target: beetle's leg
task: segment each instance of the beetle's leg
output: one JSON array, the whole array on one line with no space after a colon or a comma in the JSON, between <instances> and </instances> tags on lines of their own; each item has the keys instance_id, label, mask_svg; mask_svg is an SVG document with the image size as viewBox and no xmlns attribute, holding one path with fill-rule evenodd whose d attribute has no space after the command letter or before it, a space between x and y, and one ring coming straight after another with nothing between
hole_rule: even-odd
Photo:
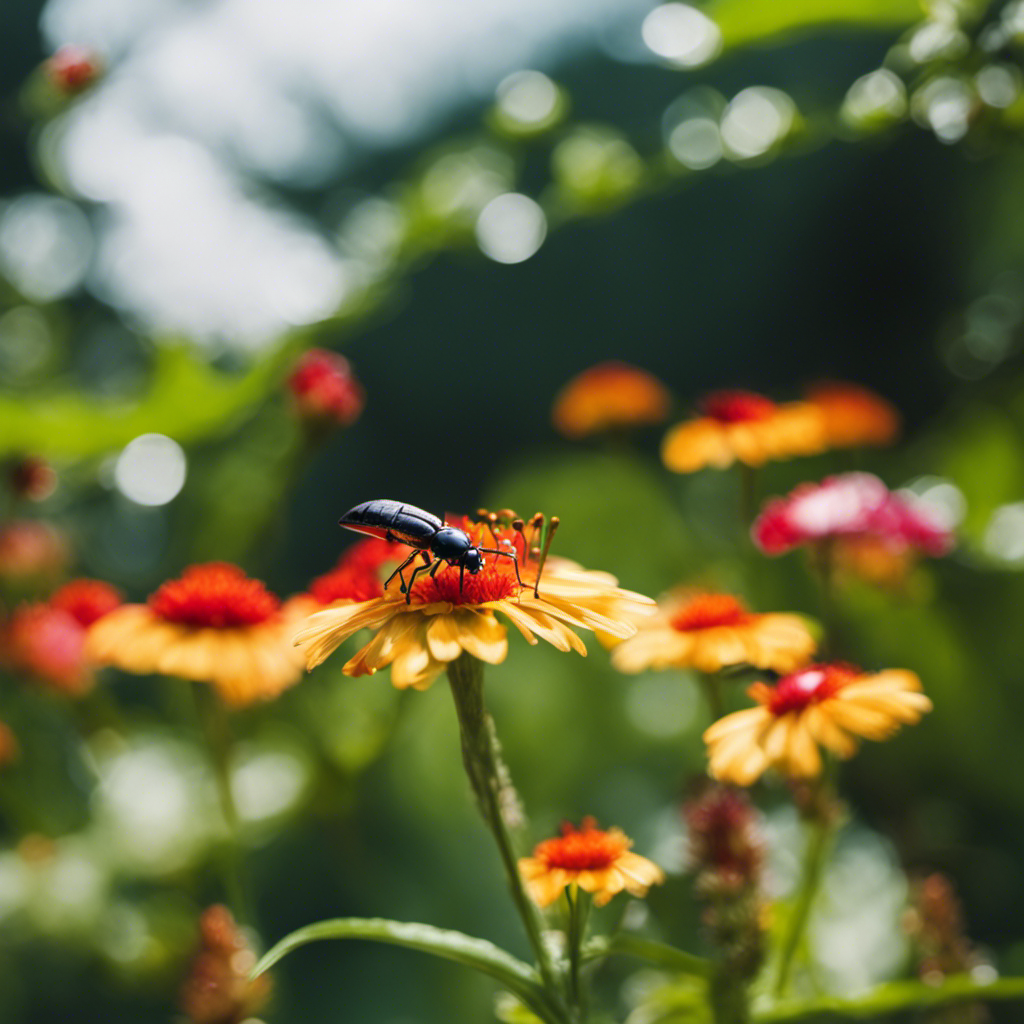
<instances>
[{"instance_id":1,"label":"beetle's leg","mask_svg":"<svg viewBox=\"0 0 1024 1024\"><path fill-rule=\"evenodd\" d=\"M410 605L412 589L418 575L427 570L432 561L428 558L426 564L422 565L417 565L412 571L408 587L405 592L406 594L406 603ZM440 558L436 561L440 563Z\"/></svg>"},{"instance_id":2,"label":"beetle's leg","mask_svg":"<svg viewBox=\"0 0 1024 1024\"><path fill-rule=\"evenodd\" d=\"M429 575L433 578L436 574L439 568L444 564L442 559L438 558L434 563L430 571Z\"/></svg>"},{"instance_id":3,"label":"beetle's leg","mask_svg":"<svg viewBox=\"0 0 1024 1024\"><path fill-rule=\"evenodd\" d=\"M383 589L387 589L388 586L397 574L401 578L401 592L406 592L405 580L402 571L422 552L418 549L396 568L388 578L383 585Z\"/></svg>"},{"instance_id":4,"label":"beetle's leg","mask_svg":"<svg viewBox=\"0 0 1024 1024\"><path fill-rule=\"evenodd\" d=\"M522 581L520 573L518 559L515 552L493 548L487 548L481 547L477 550L511 558L513 562L518 583L521 588L528 586Z\"/></svg>"},{"instance_id":5,"label":"beetle's leg","mask_svg":"<svg viewBox=\"0 0 1024 1024\"><path fill-rule=\"evenodd\" d=\"M460 562L460 583L459 590L461 595L463 591L465 570L465 566L464 562Z\"/></svg>"}]
</instances>

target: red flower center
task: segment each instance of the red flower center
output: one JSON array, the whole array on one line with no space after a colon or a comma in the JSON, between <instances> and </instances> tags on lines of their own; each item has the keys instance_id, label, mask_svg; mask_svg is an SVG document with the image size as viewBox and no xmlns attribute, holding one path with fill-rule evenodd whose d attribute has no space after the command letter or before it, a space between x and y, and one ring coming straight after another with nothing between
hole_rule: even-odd
<instances>
[{"instance_id":1,"label":"red flower center","mask_svg":"<svg viewBox=\"0 0 1024 1024\"><path fill-rule=\"evenodd\" d=\"M248 578L237 566L217 562L192 566L185 570L181 578L164 583L149 599L149 606L155 615L165 620L198 627L229 628L254 625L265 621L279 609L281 603L260 581Z\"/></svg>"},{"instance_id":2,"label":"red flower center","mask_svg":"<svg viewBox=\"0 0 1024 1024\"><path fill-rule=\"evenodd\" d=\"M570 871L602 870L611 866L629 847L629 841L619 833L610 833L596 828L596 820L588 817L584 819L579 830L569 823L562 825L562 836L541 842L535 849L535 857L545 862L549 868L559 868Z\"/></svg>"},{"instance_id":3,"label":"red flower center","mask_svg":"<svg viewBox=\"0 0 1024 1024\"><path fill-rule=\"evenodd\" d=\"M709 394L700 402L700 408L704 415L720 422L728 423L767 419L776 410L776 404L769 399L752 392L740 390L721 390Z\"/></svg>"},{"instance_id":4,"label":"red flower center","mask_svg":"<svg viewBox=\"0 0 1024 1024\"><path fill-rule=\"evenodd\" d=\"M737 626L749 621L752 615L738 599L730 595L720 594L702 594L691 599L671 617L670 623L675 630L686 632L724 626Z\"/></svg>"},{"instance_id":5,"label":"red flower center","mask_svg":"<svg viewBox=\"0 0 1024 1024\"><path fill-rule=\"evenodd\" d=\"M456 605L482 604L516 596L520 591L510 559L501 558L501 562L509 565L496 565L488 563L477 575L463 574L458 567L444 565L433 577L420 575L413 587L413 601L418 604L449 603Z\"/></svg>"},{"instance_id":6,"label":"red flower center","mask_svg":"<svg viewBox=\"0 0 1024 1024\"><path fill-rule=\"evenodd\" d=\"M801 711L813 703L817 703L834 695L840 688L859 676L861 672L853 666L844 664L814 664L780 679L774 688L769 689L768 708L773 715L781 716L792 711Z\"/></svg>"},{"instance_id":7,"label":"red flower center","mask_svg":"<svg viewBox=\"0 0 1024 1024\"><path fill-rule=\"evenodd\" d=\"M118 607L123 601L123 596L119 590L110 584L100 580L78 579L69 582L52 595L50 602L51 606L67 612L84 627L88 627L108 613Z\"/></svg>"}]
</instances>

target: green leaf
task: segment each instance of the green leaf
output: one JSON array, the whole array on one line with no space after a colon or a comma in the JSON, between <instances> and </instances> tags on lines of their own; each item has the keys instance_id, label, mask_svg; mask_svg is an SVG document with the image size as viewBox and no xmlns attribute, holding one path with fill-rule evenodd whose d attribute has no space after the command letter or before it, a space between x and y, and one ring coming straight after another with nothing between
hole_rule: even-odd
<instances>
[{"instance_id":1,"label":"green leaf","mask_svg":"<svg viewBox=\"0 0 1024 1024\"><path fill-rule=\"evenodd\" d=\"M426 924L401 922L384 919L341 918L316 923L297 930L281 940L263 956L252 972L253 979L265 972L290 952L307 943L329 939L365 939L411 948L459 963L495 978L547 1022L561 1019L552 1008L533 968L488 941L472 937L456 931L437 928Z\"/></svg>"},{"instance_id":2,"label":"green leaf","mask_svg":"<svg viewBox=\"0 0 1024 1024\"><path fill-rule=\"evenodd\" d=\"M591 960L613 955L632 956L680 973L704 978L711 974L711 965L709 961L669 945L628 933L619 933L609 937L597 937L587 942L583 949L584 959Z\"/></svg>"},{"instance_id":3,"label":"green leaf","mask_svg":"<svg viewBox=\"0 0 1024 1024\"><path fill-rule=\"evenodd\" d=\"M913 1009L934 1008L962 1003L1024 999L1024 978L1003 978L987 983L975 981L969 975L955 975L938 985L930 985L917 981L894 982L880 986L863 996L851 999L826 998L781 1004L753 1015L756 1024L778 1024L808 1020L825 1015L847 1020L870 1020L880 1015Z\"/></svg>"},{"instance_id":4,"label":"green leaf","mask_svg":"<svg viewBox=\"0 0 1024 1024\"><path fill-rule=\"evenodd\" d=\"M227 432L254 407L277 382L283 361L293 354L287 345L240 376L211 369L199 353L183 345L172 344L159 347L147 391L136 400L92 398L70 389L22 397L0 397L0 456L27 452L54 457L92 457L121 448L138 435L151 432L166 434L185 444Z\"/></svg>"},{"instance_id":5,"label":"green leaf","mask_svg":"<svg viewBox=\"0 0 1024 1024\"><path fill-rule=\"evenodd\" d=\"M760 0L713 0L702 9L720 28L726 49L772 40L777 37L804 30L828 26L842 26L867 29L892 29L912 24L922 19L923 12L920 0L774 0L768 4Z\"/></svg>"}]
</instances>

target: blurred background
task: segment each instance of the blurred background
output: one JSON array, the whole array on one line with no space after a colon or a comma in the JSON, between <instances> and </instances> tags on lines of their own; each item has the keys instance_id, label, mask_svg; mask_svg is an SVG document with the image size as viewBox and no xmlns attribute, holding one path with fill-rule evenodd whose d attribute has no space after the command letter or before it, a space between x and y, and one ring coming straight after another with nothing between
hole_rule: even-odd
<instances>
[{"instance_id":1,"label":"blurred background","mask_svg":"<svg viewBox=\"0 0 1024 1024\"><path fill-rule=\"evenodd\" d=\"M71 575L111 580L137 601L191 561L233 560L286 596L332 567L347 541L335 522L354 503L389 496L441 513L504 506L562 516L556 549L651 595L693 578L739 590L760 607L816 612L814 584L798 555L766 561L737 533L733 474L669 475L657 459L661 427L622 437L566 441L551 426L550 404L568 378L601 360L625 359L655 374L673 394L677 420L710 388L745 387L788 401L821 377L857 381L888 397L904 415L904 438L893 450L773 463L759 477L760 498L847 468L867 468L936 507L961 537L953 556L918 568L899 594L851 583L839 597L850 660L917 670L938 709L919 730L853 761L843 777L853 812L813 941L835 989L852 992L906 970L910 951L898 924L910 871L943 870L958 884L970 933L1000 970L1024 972L1021 732L1024 720L1018 616L1024 591L1024 208L1020 205L1024 4L942 0L714 0L698 6L632 1L444 0L8 0L0 11L0 453L12 468L39 457L56 473L56 489L6 490L3 523L46 523L60 539L31 579L0 558L7 612ZM201 908L224 897L213 864L221 826L206 761L172 684L107 672L81 700L12 669L4 678L0 710L22 751L0 780L0 1019L14 1023L174 1020ZM274 704L235 714L235 779L261 944L328 915L387 916L463 929L526 952L483 830L467 797L447 693L397 694L384 678L345 679L335 658ZM690 949L702 943L687 879L679 804L689 777L703 770L703 708L684 674L619 677L595 642L586 661L513 641L509 660L488 674L494 713L539 840L564 817L621 824L673 877L649 902L662 934ZM408 952L326 943L283 962L266 1020L426 1022L489 1018L493 986ZM311 346L342 351L366 398L343 429L310 431L284 381ZM764 791L777 894L792 884L798 842L795 817ZM613 971L607 989L625 1015L640 997L640 982L617 990Z\"/></svg>"}]
</instances>

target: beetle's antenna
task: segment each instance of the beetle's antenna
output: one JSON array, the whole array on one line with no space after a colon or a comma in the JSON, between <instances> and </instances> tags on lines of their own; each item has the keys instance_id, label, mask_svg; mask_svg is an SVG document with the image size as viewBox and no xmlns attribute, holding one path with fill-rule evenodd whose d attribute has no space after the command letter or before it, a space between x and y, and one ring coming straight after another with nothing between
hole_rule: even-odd
<instances>
[{"instance_id":1,"label":"beetle's antenna","mask_svg":"<svg viewBox=\"0 0 1024 1024\"><path fill-rule=\"evenodd\" d=\"M557 530L561 520L556 516L551 516L546 534L543 539L543 545L538 563L534 588L534 594L535 598L539 597L539 584L541 573L552 543L554 535Z\"/></svg>"}]
</instances>

